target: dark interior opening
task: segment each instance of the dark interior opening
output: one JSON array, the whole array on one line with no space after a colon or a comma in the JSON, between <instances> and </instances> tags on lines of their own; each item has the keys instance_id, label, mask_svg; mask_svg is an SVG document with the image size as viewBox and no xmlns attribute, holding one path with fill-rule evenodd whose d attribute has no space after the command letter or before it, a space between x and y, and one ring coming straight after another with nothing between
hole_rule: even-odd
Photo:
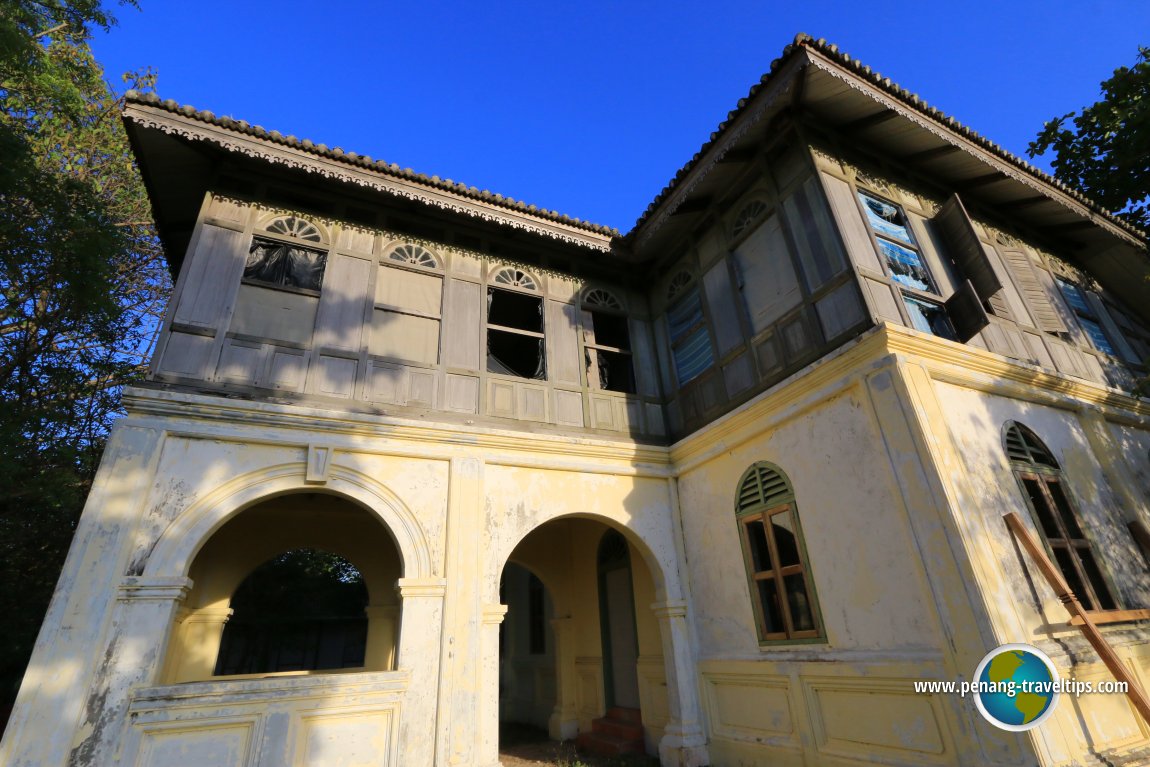
<instances>
[{"instance_id":1,"label":"dark interior opening","mask_svg":"<svg viewBox=\"0 0 1150 767\"><path fill-rule=\"evenodd\" d=\"M487 335L487 372L543 380L546 376L542 338L493 329L489 329Z\"/></svg>"},{"instance_id":2,"label":"dark interior opening","mask_svg":"<svg viewBox=\"0 0 1150 767\"><path fill-rule=\"evenodd\" d=\"M626 317L597 311L591 311L595 340L597 345L614 347L629 350L630 344L628 322Z\"/></svg>"},{"instance_id":3,"label":"dark interior opening","mask_svg":"<svg viewBox=\"0 0 1150 767\"><path fill-rule=\"evenodd\" d=\"M363 667L365 660L368 592L358 569L344 558L328 552L312 549L298 549L281 554L256 568L238 587L231 601L233 613L225 627L215 670L216 675L249 674Z\"/></svg>"},{"instance_id":4,"label":"dark interior opening","mask_svg":"<svg viewBox=\"0 0 1150 767\"><path fill-rule=\"evenodd\" d=\"M488 288L488 323L538 333L543 332L542 299L534 296L493 288Z\"/></svg>"},{"instance_id":5,"label":"dark interior opening","mask_svg":"<svg viewBox=\"0 0 1150 767\"><path fill-rule=\"evenodd\" d=\"M588 367L590 367L590 354L595 354L598 369L599 385L600 389L625 393L634 393L636 389L632 362L632 358L629 354L593 349L588 349Z\"/></svg>"}]
</instances>

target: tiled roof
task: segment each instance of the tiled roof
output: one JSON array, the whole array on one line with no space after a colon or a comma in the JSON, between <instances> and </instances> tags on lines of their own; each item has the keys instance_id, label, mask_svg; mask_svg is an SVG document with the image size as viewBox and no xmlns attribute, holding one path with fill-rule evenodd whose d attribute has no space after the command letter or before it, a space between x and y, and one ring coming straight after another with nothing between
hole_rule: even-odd
<instances>
[{"instance_id":1,"label":"tiled roof","mask_svg":"<svg viewBox=\"0 0 1150 767\"><path fill-rule=\"evenodd\" d=\"M769 69L711 134L708 140L676 174L645 210L627 236L634 234L669 196L699 161L741 114L743 110L791 56L803 47L823 55L916 110L1029 174L1042 183L1053 187L1070 196L1113 224L1143 240L1147 239L1146 233L1114 215L1080 192L1009 152L926 102L917 95L901 87L821 38L817 40L801 32L783 50L781 56L772 62Z\"/></svg>"},{"instance_id":2,"label":"tiled roof","mask_svg":"<svg viewBox=\"0 0 1150 767\"><path fill-rule=\"evenodd\" d=\"M356 167L370 170L389 176L419 183L455 194L607 236L619 236L620 232L614 228L575 218L550 210L540 208L512 198L448 179L417 173L411 169L363 155L288 135L227 116L217 116L209 110L198 110L190 105L182 105L172 100L164 100L155 94L130 90L124 95L127 101L156 107L206 123L304 151L326 159L343 162Z\"/></svg>"}]
</instances>

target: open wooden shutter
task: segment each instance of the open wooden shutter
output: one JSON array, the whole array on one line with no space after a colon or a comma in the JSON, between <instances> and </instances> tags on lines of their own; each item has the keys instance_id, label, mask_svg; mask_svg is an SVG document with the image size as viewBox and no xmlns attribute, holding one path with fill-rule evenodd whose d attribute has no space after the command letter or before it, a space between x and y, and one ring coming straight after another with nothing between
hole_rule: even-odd
<instances>
[{"instance_id":1,"label":"open wooden shutter","mask_svg":"<svg viewBox=\"0 0 1150 767\"><path fill-rule=\"evenodd\" d=\"M1107 336L1118 355L1128 362L1138 364L1142 362L1127 341L1124 335L1112 318L1100 297L1091 291L1083 290L1084 296L1102 325Z\"/></svg>"},{"instance_id":2,"label":"open wooden shutter","mask_svg":"<svg viewBox=\"0 0 1150 767\"><path fill-rule=\"evenodd\" d=\"M951 297L946 301L945 306L956 332L959 341L966 342L989 324L989 319L978 296L968 278L959 287Z\"/></svg>"},{"instance_id":3,"label":"open wooden shutter","mask_svg":"<svg viewBox=\"0 0 1150 767\"><path fill-rule=\"evenodd\" d=\"M951 253L963 274L970 282L979 299L991 302L997 316L1002 311L1009 317L1009 311L1001 293L1003 286L986 254L970 219L957 195L952 195L933 218L949 247Z\"/></svg>"},{"instance_id":4,"label":"open wooden shutter","mask_svg":"<svg viewBox=\"0 0 1150 767\"><path fill-rule=\"evenodd\" d=\"M1065 332L1067 328L1053 304L1048 293L1039 280L1028 255L1020 250L1011 250L1003 249L1002 254L1008 268L1013 275L1024 299L1028 306L1038 328L1047 332Z\"/></svg>"}]
</instances>

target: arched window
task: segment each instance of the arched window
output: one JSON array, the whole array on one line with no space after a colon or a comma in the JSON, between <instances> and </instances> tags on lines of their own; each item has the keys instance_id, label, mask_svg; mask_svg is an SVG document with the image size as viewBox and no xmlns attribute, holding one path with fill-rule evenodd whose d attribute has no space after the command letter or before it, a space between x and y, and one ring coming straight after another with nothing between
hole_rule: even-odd
<instances>
[{"instance_id":1,"label":"arched window","mask_svg":"<svg viewBox=\"0 0 1150 767\"><path fill-rule=\"evenodd\" d=\"M1028 505L1050 552L1067 583L1087 610L1107 610L1116 608L1116 604L1090 543L1086 537L1070 498L1064 489L1060 467L1050 451L1033 432L1020 424L1009 422L1004 435L1004 448Z\"/></svg>"},{"instance_id":2,"label":"arched window","mask_svg":"<svg viewBox=\"0 0 1150 767\"><path fill-rule=\"evenodd\" d=\"M319 228L315 224L295 216L279 216L267 222L263 227L264 232L276 237L254 235L244 267L243 279L246 283L302 292L319 292L328 255L322 250L317 249L312 245L323 245L324 238Z\"/></svg>"},{"instance_id":3,"label":"arched window","mask_svg":"<svg viewBox=\"0 0 1150 767\"><path fill-rule=\"evenodd\" d=\"M368 623L365 611L368 601L368 592L358 569L341 556L315 549L297 549L280 555L259 566L241 583L231 599L232 616L225 626L215 670L216 675L251 674L328 669L359 668L364 667Z\"/></svg>"},{"instance_id":4,"label":"arched window","mask_svg":"<svg viewBox=\"0 0 1150 767\"><path fill-rule=\"evenodd\" d=\"M540 292L540 282L533 276L515 267L501 267L490 273L487 294L487 372L532 379L546 380L544 304L541 296L531 294Z\"/></svg>"},{"instance_id":5,"label":"arched window","mask_svg":"<svg viewBox=\"0 0 1150 767\"><path fill-rule=\"evenodd\" d=\"M615 294L602 288L592 288L583 295L582 306L583 332L588 385L604 390L632 393L636 390L631 348L629 324L622 302Z\"/></svg>"},{"instance_id":6,"label":"arched window","mask_svg":"<svg viewBox=\"0 0 1150 767\"><path fill-rule=\"evenodd\" d=\"M736 499L736 512L759 638L764 641L816 638L822 635L816 598L807 565L794 494L785 475L771 464L759 462L753 465L741 478Z\"/></svg>"},{"instance_id":7,"label":"arched window","mask_svg":"<svg viewBox=\"0 0 1150 767\"><path fill-rule=\"evenodd\" d=\"M747 231L754 224L768 212L768 206L762 200L752 200L743 207L737 215L732 228L732 238L738 238Z\"/></svg>"}]
</instances>

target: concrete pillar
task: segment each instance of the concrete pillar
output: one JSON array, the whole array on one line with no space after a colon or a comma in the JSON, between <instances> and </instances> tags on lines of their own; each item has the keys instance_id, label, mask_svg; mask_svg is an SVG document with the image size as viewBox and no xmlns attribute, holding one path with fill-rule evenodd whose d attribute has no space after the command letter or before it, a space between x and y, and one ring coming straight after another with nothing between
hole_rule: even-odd
<instances>
[{"instance_id":1,"label":"concrete pillar","mask_svg":"<svg viewBox=\"0 0 1150 767\"><path fill-rule=\"evenodd\" d=\"M556 692L556 703L548 725L549 737L554 740L571 740L577 736L579 728L575 666L575 653L574 620L570 617L558 617L551 620L555 642L554 654L556 666L555 682Z\"/></svg>"},{"instance_id":2,"label":"concrete pillar","mask_svg":"<svg viewBox=\"0 0 1150 767\"><path fill-rule=\"evenodd\" d=\"M189 578L177 577L126 577L117 590L107 645L98 654L104 661L97 671L87 695L86 715L72 742L70 764L120 764L118 749L128 726L127 711L132 688L157 684L165 649L168 645L176 613L193 585ZM123 755L128 763L134 762L134 755Z\"/></svg>"},{"instance_id":3,"label":"concrete pillar","mask_svg":"<svg viewBox=\"0 0 1150 767\"><path fill-rule=\"evenodd\" d=\"M659 745L660 761L666 767L698 767L709 764L705 735L702 728L701 707L696 680L695 665L687 620L687 603L681 599L653 603L651 607L659 621L663 649L668 696L669 718Z\"/></svg>"},{"instance_id":4,"label":"concrete pillar","mask_svg":"<svg viewBox=\"0 0 1150 767\"><path fill-rule=\"evenodd\" d=\"M166 664L166 671L162 676L164 683L205 680L213 676L226 624L233 612L232 608L226 607L206 607L193 610L180 609L176 617L174 637L171 643L170 657Z\"/></svg>"},{"instance_id":5,"label":"concrete pillar","mask_svg":"<svg viewBox=\"0 0 1150 767\"><path fill-rule=\"evenodd\" d=\"M383 604L385 605L370 605L365 608L365 615L368 621L366 640L364 668L375 671L395 669L395 663L399 609L397 605Z\"/></svg>"},{"instance_id":6,"label":"concrete pillar","mask_svg":"<svg viewBox=\"0 0 1150 767\"><path fill-rule=\"evenodd\" d=\"M401 578L396 585L402 601L397 665L399 670L408 672L410 680L404 699L400 733L399 753L403 754L405 767L430 767L435 763L440 656L442 636L443 608L446 580L439 578Z\"/></svg>"},{"instance_id":7,"label":"concrete pillar","mask_svg":"<svg viewBox=\"0 0 1150 767\"><path fill-rule=\"evenodd\" d=\"M499 644L500 627L508 610L507 605L497 604L487 604L483 609L481 638L482 650L478 731L480 736L479 751L475 762L483 767L499 767L499 695L500 673Z\"/></svg>"}]
</instances>

